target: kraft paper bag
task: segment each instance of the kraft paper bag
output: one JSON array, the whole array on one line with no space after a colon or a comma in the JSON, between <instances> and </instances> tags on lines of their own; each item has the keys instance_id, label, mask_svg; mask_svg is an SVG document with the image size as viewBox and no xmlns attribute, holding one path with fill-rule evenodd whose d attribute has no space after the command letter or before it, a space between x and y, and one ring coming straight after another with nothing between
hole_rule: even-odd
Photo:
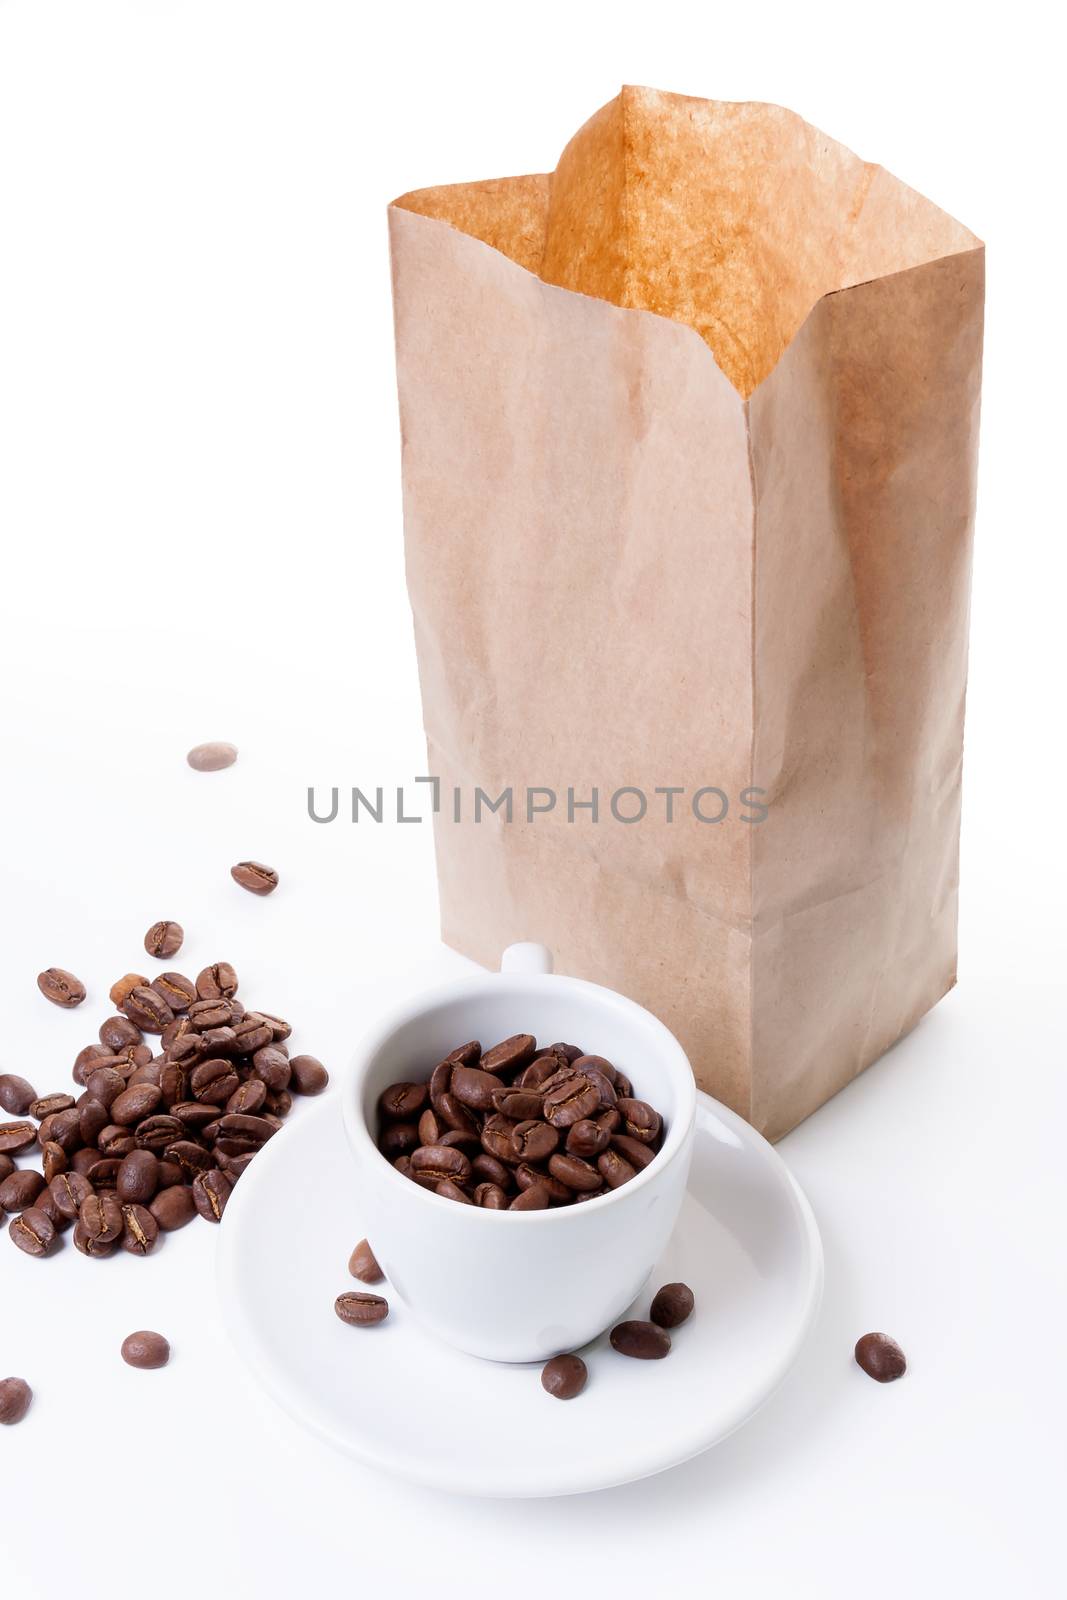
<instances>
[{"instance_id":1,"label":"kraft paper bag","mask_svg":"<svg viewBox=\"0 0 1067 1600\"><path fill-rule=\"evenodd\" d=\"M780 107L704 101L629 87L578 131L553 172L408 193L390 208L408 574L432 774L441 779L435 829L444 939L487 966L519 938L550 945L559 970L615 987L657 1012L685 1044L700 1084L776 1139L876 1059L955 983L961 763L983 306L983 246L967 229L899 181ZM500 804L474 818L475 790Z\"/></svg>"}]
</instances>

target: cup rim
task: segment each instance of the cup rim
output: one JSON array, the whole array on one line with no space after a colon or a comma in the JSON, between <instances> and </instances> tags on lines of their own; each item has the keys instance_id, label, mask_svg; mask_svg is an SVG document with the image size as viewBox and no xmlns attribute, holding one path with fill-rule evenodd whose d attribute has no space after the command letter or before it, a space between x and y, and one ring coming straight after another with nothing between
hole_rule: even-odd
<instances>
[{"instance_id":1,"label":"cup rim","mask_svg":"<svg viewBox=\"0 0 1067 1600\"><path fill-rule=\"evenodd\" d=\"M372 1061L394 1033L417 1016L456 999L488 993L501 981L531 990L562 986L596 998L597 1002L642 1021L659 1038L669 1070L677 1069L678 1111L667 1130L665 1141L653 1160L630 1181L590 1201L536 1211L493 1210L482 1207L452 1205L452 1213L487 1219L495 1226L502 1217L526 1226L557 1227L577 1210L583 1213L600 1210L627 1199L652 1182L658 1181L684 1152L696 1115L696 1083L689 1058L674 1034L651 1012L613 989L581 979L554 973L490 973L443 983L421 993L417 1002L407 1001L396 1006L363 1037L350 1063L342 1092L342 1114L349 1145L358 1160L366 1157L381 1164L380 1171L410 1197L415 1190L423 1203L449 1202L401 1174L380 1152L361 1111L362 1086Z\"/></svg>"}]
</instances>

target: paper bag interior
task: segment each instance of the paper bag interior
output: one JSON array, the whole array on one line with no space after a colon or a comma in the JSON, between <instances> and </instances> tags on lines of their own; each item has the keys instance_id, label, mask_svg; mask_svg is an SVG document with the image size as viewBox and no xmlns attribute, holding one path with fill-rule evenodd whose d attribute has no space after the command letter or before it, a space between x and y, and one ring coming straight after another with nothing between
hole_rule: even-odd
<instances>
[{"instance_id":1,"label":"paper bag interior","mask_svg":"<svg viewBox=\"0 0 1067 1600\"><path fill-rule=\"evenodd\" d=\"M706 341L722 371L745 399L772 370L818 300L829 293L978 246L969 230L874 163L869 164L792 113L775 105L710 101L628 86L584 125L564 150L554 173L430 188L406 194L395 202L401 208L443 220L492 247L549 283L621 306L654 312L690 326Z\"/></svg>"}]
</instances>

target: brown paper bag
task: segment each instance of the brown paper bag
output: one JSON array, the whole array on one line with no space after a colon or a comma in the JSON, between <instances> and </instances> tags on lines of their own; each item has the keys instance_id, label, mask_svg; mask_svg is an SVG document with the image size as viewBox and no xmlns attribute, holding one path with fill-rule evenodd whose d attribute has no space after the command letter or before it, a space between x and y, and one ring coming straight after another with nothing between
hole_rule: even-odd
<instances>
[{"instance_id":1,"label":"brown paper bag","mask_svg":"<svg viewBox=\"0 0 1067 1600\"><path fill-rule=\"evenodd\" d=\"M686 1045L700 1083L773 1138L783 1134L882 1053L952 986L955 977L961 758L983 301L983 246L968 230L901 183L779 107L704 101L628 88L575 136L554 173L420 191L391 207L407 558L432 774L441 779L436 841L445 940L487 965L518 938L548 943L561 970L621 989L660 1015ZM473 815L475 790L514 806Z\"/></svg>"}]
</instances>

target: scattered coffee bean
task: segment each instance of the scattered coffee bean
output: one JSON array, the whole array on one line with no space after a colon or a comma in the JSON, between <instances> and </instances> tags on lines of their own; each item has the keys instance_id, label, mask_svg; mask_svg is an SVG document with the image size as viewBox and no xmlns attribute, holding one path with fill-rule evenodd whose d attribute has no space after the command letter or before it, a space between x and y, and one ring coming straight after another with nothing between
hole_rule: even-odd
<instances>
[{"instance_id":1,"label":"scattered coffee bean","mask_svg":"<svg viewBox=\"0 0 1067 1600\"><path fill-rule=\"evenodd\" d=\"M136 988L128 995L123 1008L126 1015L142 1032L160 1034L175 1018L169 1005L157 991L148 984Z\"/></svg>"},{"instance_id":2,"label":"scattered coffee bean","mask_svg":"<svg viewBox=\"0 0 1067 1600\"><path fill-rule=\"evenodd\" d=\"M0 1123L0 1153L15 1154L29 1149L37 1142L38 1130L32 1122L18 1121L19 1122Z\"/></svg>"},{"instance_id":3,"label":"scattered coffee bean","mask_svg":"<svg viewBox=\"0 0 1067 1600\"><path fill-rule=\"evenodd\" d=\"M102 1045L114 1055L133 1045L143 1044L142 1032L124 1015L116 1015L105 1020L97 1032Z\"/></svg>"},{"instance_id":4,"label":"scattered coffee bean","mask_svg":"<svg viewBox=\"0 0 1067 1600\"><path fill-rule=\"evenodd\" d=\"M352 1276L367 1284L375 1284L383 1280L384 1275L367 1240L363 1239L357 1245L349 1258L349 1271Z\"/></svg>"},{"instance_id":5,"label":"scattered coffee bean","mask_svg":"<svg viewBox=\"0 0 1067 1600\"><path fill-rule=\"evenodd\" d=\"M162 1189L156 1194L148 1209L163 1232L171 1232L183 1227L199 1214L191 1191L184 1183L177 1183Z\"/></svg>"},{"instance_id":6,"label":"scattered coffee bean","mask_svg":"<svg viewBox=\"0 0 1067 1600\"><path fill-rule=\"evenodd\" d=\"M31 1169L14 1170L0 1182L0 1213L6 1212L13 1215L21 1212L34 1205L45 1186L45 1180L40 1174Z\"/></svg>"},{"instance_id":7,"label":"scattered coffee bean","mask_svg":"<svg viewBox=\"0 0 1067 1600\"><path fill-rule=\"evenodd\" d=\"M2 1074L0 1078L0 1109L14 1117L24 1117L38 1097L35 1089L23 1078L14 1074Z\"/></svg>"},{"instance_id":8,"label":"scattered coffee bean","mask_svg":"<svg viewBox=\"0 0 1067 1600\"><path fill-rule=\"evenodd\" d=\"M11 1157L5 1154L0 1154L0 1184L16 1170L14 1162ZM0 1206L0 1211L4 1210L1 1204Z\"/></svg>"},{"instance_id":9,"label":"scattered coffee bean","mask_svg":"<svg viewBox=\"0 0 1067 1600\"><path fill-rule=\"evenodd\" d=\"M75 1104L73 1096L60 1092L36 1099L29 1108L29 1115L39 1122L49 1116L71 1108Z\"/></svg>"},{"instance_id":10,"label":"scattered coffee bean","mask_svg":"<svg viewBox=\"0 0 1067 1600\"><path fill-rule=\"evenodd\" d=\"M232 1000L238 989L238 979L234 968L228 962L219 962L203 969L197 976L195 983L196 993L201 999L216 1000L223 998Z\"/></svg>"},{"instance_id":11,"label":"scattered coffee bean","mask_svg":"<svg viewBox=\"0 0 1067 1600\"><path fill-rule=\"evenodd\" d=\"M131 1367L144 1370L152 1370L162 1368L168 1363L170 1356L170 1345L166 1338L158 1333L146 1329L129 1334L123 1342L121 1348L121 1355L124 1362Z\"/></svg>"},{"instance_id":12,"label":"scattered coffee bean","mask_svg":"<svg viewBox=\"0 0 1067 1600\"><path fill-rule=\"evenodd\" d=\"M192 1196L197 1210L206 1221L220 1222L232 1189L232 1183L218 1168L197 1174L192 1184Z\"/></svg>"},{"instance_id":13,"label":"scattered coffee bean","mask_svg":"<svg viewBox=\"0 0 1067 1600\"><path fill-rule=\"evenodd\" d=\"M292 1058L290 1062L291 1074L290 1087L302 1095L316 1095L325 1089L329 1081L328 1071L318 1059L311 1055L301 1054Z\"/></svg>"},{"instance_id":14,"label":"scattered coffee bean","mask_svg":"<svg viewBox=\"0 0 1067 1600\"><path fill-rule=\"evenodd\" d=\"M121 1160L116 1179L116 1196L122 1202L147 1205L155 1195L159 1182L160 1160L153 1151L135 1149Z\"/></svg>"},{"instance_id":15,"label":"scattered coffee bean","mask_svg":"<svg viewBox=\"0 0 1067 1600\"><path fill-rule=\"evenodd\" d=\"M104 1245L117 1241L123 1230L122 1208L112 1192L106 1191L89 1196L80 1208L78 1220L86 1235L98 1245Z\"/></svg>"},{"instance_id":16,"label":"scattered coffee bean","mask_svg":"<svg viewBox=\"0 0 1067 1600\"><path fill-rule=\"evenodd\" d=\"M871 1332L861 1337L855 1347L854 1356L856 1362L865 1373L880 1383L893 1381L904 1375L907 1365L903 1350L893 1338L881 1332Z\"/></svg>"},{"instance_id":17,"label":"scattered coffee bean","mask_svg":"<svg viewBox=\"0 0 1067 1600\"><path fill-rule=\"evenodd\" d=\"M556 1398L563 1400L572 1399L582 1392L586 1384L588 1375L586 1364L578 1355L564 1354L553 1358L546 1363L541 1372L541 1383L546 1392Z\"/></svg>"},{"instance_id":18,"label":"scattered coffee bean","mask_svg":"<svg viewBox=\"0 0 1067 1600\"><path fill-rule=\"evenodd\" d=\"M353 1292L346 1292L337 1297L335 1304L336 1315L345 1323L356 1326L367 1326L381 1323L388 1316L389 1306L387 1299L376 1295Z\"/></svg>"},{"instance_id":19,"label":"scattered coffee bean","mask_svg":"<svg viewBox=\"0 0 1067 1600\"><path fill-rule=\"evenodd\" d=\"M165 1000L175 1015L182 1013L198 998L194 982L179 972L166 972L153 980L150 986Z\"/></svg>"},{"instance_id":20,"label":"scattered coffee bean","mask_svg":"<svg viewBox=\"0 0 1067 1600\"><path fill-rule=\"evenodd\" d=\"M86 997L85 987L78 978L63 969L52 967L40 973L37 979L38 987L45 998L60 1007L70 1009L82 1003Z\"/></svg>"},{"instance_id":21,"label":"scattered coffee bean","mask_svg":"<svg viewBox=\"0 0 1067 1600\"><path fill-rule=\"evenodd\" d=\"M231 877L242 887L255 894L263 896L271 893L278 885L278 874L274 869L261 863L253 861L245 861L237 864L231 868Z\"/></svg>"},{"instance_id":22,"label":"scattered coffee bean","mask_svg":"<svg viewBox=\"0 0 1067 1600\"><path fill-rule=\"evenodd\" d=\"M46 1141L42 1148L42 1169L45 1183L50 1184L55 1177L66 1172L70 1164L68 1156L61 1146L54 1141Z\"/></svg>"},{"instance_id":23,"label":"scattered coffee bean","mask_svg":"<svg viewBox=\"0 0 1067 1600\"><path fill-rule=\"evenodd\" d=\"M144 936L144 947L147 953L159 959L168 959L180 951L184 938L184 930L180 924L172 920L161 920L153 924Z\"/></svg>"},{"instance_id":24,"label":"scattered coffee bean","mask_svg":"<svg viewBox=\"0 0 1067 1600\"><path fill-rule=\"evenodd\" d=\"M109 992L109 998L116 1009L121 1009L129 995L136 987L148 985L149 980L145 975L130 973L125 975L114 983Z\"/></svg>"},{"instance_id":25,"label":"scattered coffee bean","mask_svg":"<svg viewBox=\"0 0 1067 1600\"><path fill-rule=\"evenodd\" d=\"M35 1257L42 1257L48 1253L56 1238L56 1227L44 1210L38 1207L30 1207L14 1218L9 1228L9 1234L13 1242L26 1253Z\"/></svg>"},{"instance_id":26,"label":"scattered coffee bean","mask_svg":"<svg viewBox=\"0 0 1067 1600\"><path fill-rule=\"evenodd\" d=\"M653 1298L650 1311L650 1320L663 1329L673 1329L684 1323L693 1311L695 1302L692 1290L685 1283L675 1282L663 1286Z\"/></svg>"},{"instance_id":27,"label":"scattered coffee bean","mask_svg":"<svg viewBox=\"0 0 1067 1600\"><path fill-rule=\"evenodd\" d=\"M160 1229L157 1220L145 1206L135 1203L126 1203L122 1208L124 1227L122 1242L124 1248L130 1253L143 1256L149 1254L155 1246L159 1236Z\"/></svg>"},{"instance_id":28,"label":"scattered coffee bean","mask_svg":"<svg viewBox=\"0 0 1067 1600\"><path fill-rule=\"evenodd\" d=\"M32 1399L32 1391L29 1386L22 1378L10 1377L0 1381L0 1425L14 1425L22 1421L29 1409Z\"/></svg>"},{"instance_id":29,"label":"scattered coffee bean","mask_svg":"<svg viewBox=\"0 0 1067 1600\"><path fill-rule=\"evenodd\" d=\"M187 754L186 760L190 767L199 772L212 772L228 768L236 762L238 753L237 749L233 744L223 741L208 741L192 748Z\"/></svg>"},{"instance_id":30,"label":"scattered coffee bean","mask_svg":"<svg viewBox=\"0 0 1067 1600\"><path fill-rule=\"evenodd\" d=\"M661 1359L671 1351L671 1341L669 1333L652 1321L629 1320L616 1325L610 1332L610 1344L620 1354L642 1360Z\"/></svg>"},{"instance_id":31,"label":"scattered coffee bean","mask_svg":"<svg viewBox=\"0 0 1067 1600\"><path fill-rule=\"evenodd\" d=\"M68 1221L78 1220L82 1206L93 1194L92 1186L87 1177L76 1172L65 1172L53 1179L49 1187L53 1202L60 1215Z\"/></svg>"}]
</instances>

